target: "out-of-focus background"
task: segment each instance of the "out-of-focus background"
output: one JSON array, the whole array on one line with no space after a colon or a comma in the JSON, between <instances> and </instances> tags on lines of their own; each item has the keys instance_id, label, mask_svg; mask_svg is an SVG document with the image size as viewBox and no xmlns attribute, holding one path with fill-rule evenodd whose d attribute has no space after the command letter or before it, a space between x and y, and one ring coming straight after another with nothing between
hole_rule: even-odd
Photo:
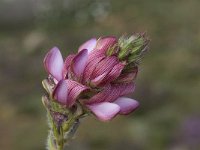
<instances>
[{"instance_id":1,"label":"out-of-focus background","mask_svg":"<svg viewBox=\"0 0 200 150\"><path fill-rule=\"evenodd\" d=\"M166 1L158 0L103 0L99 1L95 0L0 0L0 116L0 150L44 150L47 134L46 113L41 102L41 97L43 90L41 86L41 82L47 75L44 70L43 65L43 57L48 50L54 46L58 46L65 56L77 50L78 46L89 38L110 35L114 35L118 37L125 33L130 34L134 32L141 32L146 31L151 40L150 49L141 63L136 90L132 97L138 100L141 104L140 109L128 116L117 117L113 121L106 123L101 122L92 117L83 120L75 139L67 149L72 150L184 150L196 150L200 149L200 18L200 0L170 0Z\"/></svg>"}]
</instances>

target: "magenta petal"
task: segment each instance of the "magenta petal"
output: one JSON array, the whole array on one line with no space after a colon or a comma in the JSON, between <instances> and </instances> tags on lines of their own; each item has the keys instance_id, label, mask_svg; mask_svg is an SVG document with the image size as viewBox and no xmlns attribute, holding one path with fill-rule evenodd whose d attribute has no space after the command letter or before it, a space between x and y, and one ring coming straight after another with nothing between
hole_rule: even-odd
<instances>
[{"instance_id":1,"label":"magenta petal","mask_svg":"<svg viewBox=\"0 0 200 150\"><path fill-rule=\"evenodd\" d=\"M84 49L87 49L89 54L95 47L97 42L96 38L93 38L87 41L79 47L78 52L79 52Z\"/></svg>"},{"instance_id":2,"label":"magenta petal","mask_svg":"<svg viewBox=\"0 0 200 150\"><path fill-rule=\"evenodd\" d=\"M68 96L68 88L67 81L66 80L63 80L59 81L59 82L56 87L54 91L53 90L53 95L54 99L55 99L59 102L63 104L66 104Z\"/></svg>"},{"instance_id":3,"label":"magenta petal","mask_svg":"<svg viewBox=\"0 0 200 150\"><path fill-rule=\"evenodd\" d=\"M64 64L62 56L59 49L56 47L55 47L51 49L46 55L44 59L44 66L47 72L49 73L58 81L62 79L62 75L63 65Z\"/></svg>"},{"instance_id":4,"label":"magenta petal","mask_svg":"<svg viewBox=\"0 0 200 150\"><path fill-rule=\"evenodd\" d=\"M87 105L87 106L95 115L99 120L104 121L108 121L115 117L118 113L120 111L120 107L116 104L107 102L103 102L101 103L94 104L90 105Z\"/></svg>"},{"instance_id":5,"label":"magenta petal","mask_svg":"<svg viewBox=\"0 0 200 150\"><path fill-rule=\"evenodd\" d=\"M129 114L130 113L139 107L139 102L135 100L125 97L119 97L118 99L113 102L114 103L118 105L119 105L120 109L120 112L119 113L123 115Z\"/></svg>"},{"instance_id":6,"label":"magenta petal","mask_svg":"<svg viewBox=\"0 0 200 150\"><path fill-rule=\"evenodd\" d=\"M81 76L85 68L88 58L88 51L89 50L85 49L81 51L74 57L74 58L72 62L72 70L75 74L76 75L79 77Z\"/></svg>"}]
</instances>

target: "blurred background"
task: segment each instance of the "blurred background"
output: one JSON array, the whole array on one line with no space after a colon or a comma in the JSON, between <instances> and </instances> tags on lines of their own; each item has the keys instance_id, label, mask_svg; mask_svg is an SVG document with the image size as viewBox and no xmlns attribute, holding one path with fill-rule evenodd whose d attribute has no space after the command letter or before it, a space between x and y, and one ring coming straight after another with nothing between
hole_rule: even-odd
<instances>
[{"instance_id":1,"label":"blurred background","mask_svg":"<svg viewBox=\"0 0 200 150\"><path fill-rule=\"evenodd\" d=\"M150 50L146 55L141 64L138 78L136 91L131 96L136 99L141 103L140 109L128 116L120 116L107 123L103 123L92 117L83 120L74 140L70 144L68 150L178 150L196 150L200 149L200 51L200 0L170 0L166 1L158 0L98 0L0 0L0 94L0 150L44 150L47 134L46 113L41 101L41 97L43 90L41 86L41 82L47 75L44 70L43 65L43 59L48 50L54 46L58 46L65 56L77 50L78 46L89 38L110 35L119 36L126 33L141 32L146 31L151 40L150 46Z\"/></svg>"}]
</instances>

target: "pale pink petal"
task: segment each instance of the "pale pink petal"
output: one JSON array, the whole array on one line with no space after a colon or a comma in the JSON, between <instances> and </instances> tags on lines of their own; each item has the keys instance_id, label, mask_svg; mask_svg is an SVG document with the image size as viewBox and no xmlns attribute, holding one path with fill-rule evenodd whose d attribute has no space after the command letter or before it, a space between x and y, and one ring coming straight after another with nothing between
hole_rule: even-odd
<instances>
[{"instance_id":1,"label":"pale pink petal","mask_svg":"<svg viewBox=\"0 0 200 150\"><path fill-rule=\"evenodd\" d=\"M68 69L69 69L71 63L75 56L75 54L72 54L70 55L66 58L64 63L63 74L64 78L68 79L67 78Z\"/></svg>"},{"instance_id":2,"label":"pale pink petal","mask_svg":"<svg viewBox=\"0 0 200 150\"><path fill-rule=\"evenodd\" d=\"M133 99L125 97L119 97L118 99L113 102L114 103L120 106L120 110L119 114L126 115L137 109L139 106L139 102Z\"/></svg>"},{"instance_id":3,"label":"pale pink petal","mask_svg":"<svg viewBox=\"0 0 200 150\"><path fill-rule=\"evenodd\" d=\"M109 48L113 47L116 43L117 45L117 39L114 37L113 37L109 36L111 37L106 37L100 38L97 42L97 46L96 44L95 51L97 50L102 52L101 53L107 54L106 53L106 52L108 49Z\"/></svg>"},{"instance_id":4,"label":"pale pink petal","mask_svg":"<svg viewBox=\"0 0 200 150\"><path fill-rule=\"evenodd\" d=\"M101 103L94 104L90 105L87 105L87 106L94 114L99 120L104 121L108 121L115 117L118 113L120 111L120 107L116 104L107 102L103 102Z\"/></svg>"},{"instance_id":5,"label":"pale pink petal","mask_svg":"<svg viewBox=\"0 0 200 150\"><path fill-rule=\"evenodd\" d=\"M75 81L70 80L66 80L68 87L68 97L66 105L69 107L73 106L80 95L82 93L89 89L89 88Z\"/></svg>"},{"instance_id":6,"label":"pale pink petal","mask_svg":"<svg viewBox=\"0 0 200 150\"><path fill-rule=\"evenodd\" d=\"M56 87L53 92L53 95L54 99L55 99L59 102L63 104L66 104L68 96L68 88L67 81L66 80L63 80L59 81L57 85L56 86Z\"/></svg>"},{"instance_id":7,"label":"pale pink petal","mask_svg":"<svg viewBox=\"0 0 200 150\"><path fill-rule=\"evenodd\" d=\"M71 68L72 66L72 70L78 78L79 77L82 75L82 74L85 68L88 58L88 51L89 50L85 49L81 51L74 57L73 61L72 59L72 64Z\"/></svg>"},{"instance_id":8,"label":"pale pink petal","mask_svg":"<svg viewBox=\"0 0 200 150\"><path fill-rule=\"evenodd\" d=\"M51 49L46 55L44 59L44 66L47 72L50 74L58 81L62 79L63 64L64 64L62 56L59 49L56 47L55 47Z\"/></svg>"},{"instance_id":9,"label":"pale pink petal","mask_svg":"<svg viewBox=\"0 0 200 150\"><path fill-rule=\"evenodd\" d=\"M89 54L95 47L97 42L96 38L93 38L87 41L79 47L78 52L82 51L83 49L87 49Z\"/></svg>"}]
</instances>

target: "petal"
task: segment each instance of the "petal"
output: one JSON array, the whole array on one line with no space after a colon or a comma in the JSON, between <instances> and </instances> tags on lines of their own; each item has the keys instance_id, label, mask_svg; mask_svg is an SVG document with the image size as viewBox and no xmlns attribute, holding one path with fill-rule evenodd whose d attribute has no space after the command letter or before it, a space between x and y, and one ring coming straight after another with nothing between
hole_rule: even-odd
<instances>
[{"instance_id":1,"label":"petal","mask_svg":"<svg viewBox=\"0 0 200 150\"><path fill-rule=\"evenodd\" d=\"M132 68L134 69L128 72L126 72L120 75L117 79L118 80L113 81L116 83L129 83L135 80L137 76L138 71L138 67L134 67L136 68Z\"/></svg>"},{"instance_id":2,"label":"petal","mask_svg":"<svg viewBox=\"0 0 200 150\"><path fill-rule=\"evenodd\" d=\"M76 75L79 77L81 76L85 68L88 58L88 51L89 50L85 49L81 51L74 57L74 59L72 61L72 70L75 74Z\"/></svg>"},{"instance_id":3,"label":"petal","mask_svg":"<svg viewBox=\"0 0 200 150\"><path fill-rule=\"evenodd\" d=\"M118 113L120 111L120 107L116 104L107 102L103 102L101 103L94 104L90 105L87 105L87 106L94 114L99 120L104 121L108 121L115 117Z\"/></svg>"},{"instance_id":4,"label":"petal","mask_svg":"<svg viewBox=\"0 0 200 150\"><path fill-rule=\"evenodd\" d=\"M139 106L139 102L130 98L124 97L119 97L118 99L113 102L114 103L118 105L119 105L120 109L120 112L119 113L123 115L126 115L137 109Z\"/></svg>"},{"instance_id":5,"label":"petal","mask_svg":"<svg viewBox=\"0 0 200 150\"><path fill-rule=\"evenodd\" d=\"M93 38L87 41L79 47L78 52L79 52L84 49L87 49L89 54L95 47L97 42L96 38Z\"/></svg>"},{"instance_id":6,"label":"petal","mask_svg":"<svg viewBox=\"0 0 200 150\"><path fill-rule=\"evenodd\" d=\"M109 84L105 86L103 90L95 95L88 100L84 102L86 103L84 104L92 104L97 103L104 102L109 95L110 95L111 89L111 84L110 86Z\"/></svg>"},{"instance_id":7,"label":"petal","mask_svg":"<svg viewBox=\"0 0 200 150\"><path fill-rule=\"evenodd\" d=\"M106 97L105 101L113 102L115 100L121 96L127 95L128 94L134 91L135 87L136 86L132 83L127 83L129 84L116 84L111 86L110 92L108 96Z\"/></svg>"},{"instance_id":8,"label":"petal","mask_svg":"<svg viewBox=\"0 0 200 150\"><path fill-rule=\"evenodd\" d=\"M118 61L117 57L113 56L109 57L107 57L99 62L95 69L94 70L91 76L91 80L97 77L106 72L110 72L113 68L118 62Z\"/></svg>"},{"instance_id":9,"label":"petal","mask_svg":"<svg viewBox=\"0 0 200 150\"><path fill-rule=\"evenodd\" d=\"M86 82L89 80L94 70L101 60L105 58L105 56L100 56L102 57L98 57L92 60L88 60L88 62L85 68L83 76L83 80Z\"/></svg>"},{"instance_id":10,"label":"petal","mask_svg":"<svg viewBox=\"0 0 200 150\"><path fill-rule=\"evenodd\" d=\"M100 38L97 42L97 44L95 48L96 50L101 51L101 53L107 54L106 53L106 52L108 49L109 48L115 45L116 43L117 45L117 41L116 37L108 36L110 37L106 37Z\"/></svg>"},{"instance_id":11,"label":"petal","mask_svg":"<svg viewBox=\"0 0 200 150\"><path fill-rule=\"evenodd\" d=\"M67 78L68 69L69 69L71 63L75 56L75 54L72 54L70 55L66 58L64 63L63 74L64 78Z\"/></svg>"},{"instance_id":12,"label":"petal","mask_svg":"<svg viewBox=\"0 0 200 150\"><path fill-rule=\"evenodd\" d=\"M62 56L59 49L56 47L55 47L51 49L46 55L44 59L44 66L47 72L53 76L58 81L62 79L62 74L63 66L63 62L64 64Z\"/></svg>"},{"instance_id":13,"label":"petal","mask_svg":"<svg viewBox=\"0 0 200 150\"><path fill-rule=\"evenodd\" d=\"M53 90L53 95L54 99L55 99L59 102L63 104L66 104L68 96L68 88L67 81L66 80L62 80L58 82L57 87L56 85L54 92Z\"/></svg>"},{"instance_id":14,"label":"petal","mask_svg":"<svg viewBox=\"0 0 200 150\"><path fill-rule=\"evenodd\" d=\"M68 95L68 97L66 105L69 107L73 106L75 103L77 99L80 95L81 94L85 91L89 89L89 88L83 85L78 83L78 82L70 80L66 80L68 87L68 92L69 90Z\"/></svg>"},{"instance_id":15,"label":"petal","mask_svg":"<svg viewBox=\"0 0 200 150\"><path fill-rule=\"evenodd\" d=\"M118 78L119 77L121 73L124 68L125 65L123 63L119 63L115 65L112 69L107 75L106 77L102 82L102 84L106 84L111 82Z\"/></svg>"},{"instance_id":16,"label":"petal","mask_svg":"<svg viewBox=\"0 0 200 150\"><path fill-rule=\"evenodd\" d=\"M107 76L108 72L106 72L102 74L95 78L96 79L91 80L91 85L96 86L100 84L105 78Z\"/></svg>"}]
</instances>

